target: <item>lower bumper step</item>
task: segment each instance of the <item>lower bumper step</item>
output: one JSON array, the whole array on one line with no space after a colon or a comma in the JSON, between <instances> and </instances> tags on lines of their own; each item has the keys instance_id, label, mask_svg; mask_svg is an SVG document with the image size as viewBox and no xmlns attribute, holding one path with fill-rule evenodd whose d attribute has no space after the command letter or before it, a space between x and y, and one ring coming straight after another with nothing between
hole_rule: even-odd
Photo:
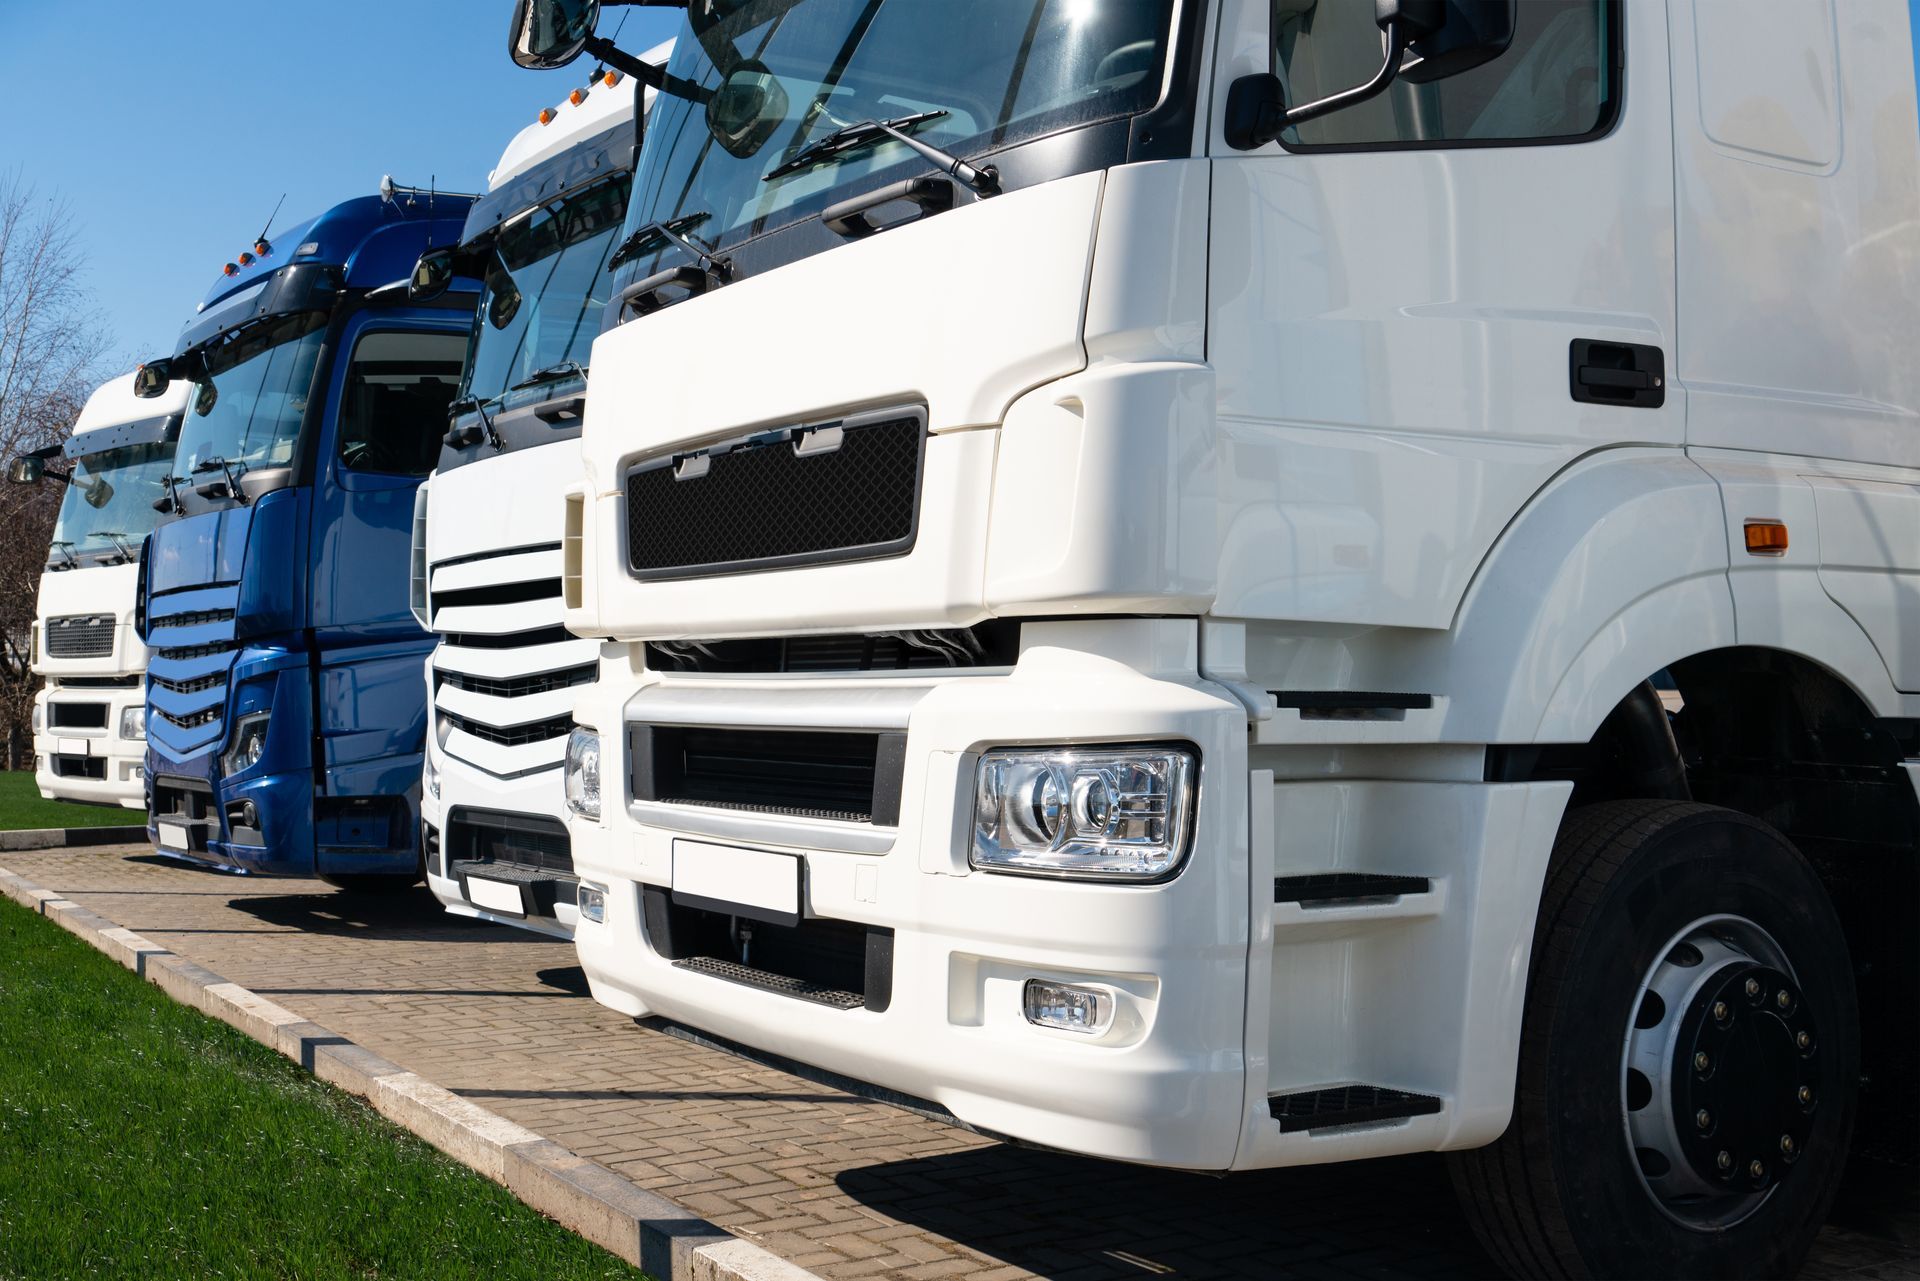
<instances>
[{"instance_id":1,"label":"lower bumper step","mask_svg":"<svg viewBox=\"0 0 1920 1281\"><path fill-rule=\"evenodd\" d=\"M1346 1085L1269 1097L1269 1111L1285 1134L1435 1114L1441 1110L1441 1099L1382 1086Z\"/></svg>"},{"instance_id":2,"label":"lower bumper step","mask_svg":"<svg viewBox=\"0 0 1920 1281\"><path fill-rule=\"evenodd\" d=\"M844 1010L858 1008L866 1005L866 998L861 994L833 988L801 979L757 969L731 961L712 957L690 957L672 961L675 967L747 986Z\"/></svg>"}]
</instances>

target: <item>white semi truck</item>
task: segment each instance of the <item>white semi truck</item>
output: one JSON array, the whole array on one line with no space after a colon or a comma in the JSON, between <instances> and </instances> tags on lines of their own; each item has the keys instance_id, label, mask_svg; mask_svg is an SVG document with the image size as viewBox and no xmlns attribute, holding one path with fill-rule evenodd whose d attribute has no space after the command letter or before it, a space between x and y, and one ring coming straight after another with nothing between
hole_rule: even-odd
<instances>
[{"instance_id":1,"label":"white semi truck","mask_svg":"<svg viewBox=\"0 0 1920 1281\"><path fill-rule=\"evenodd\" d=\"M415 497L413 599L417 620L439 637L426 669L430 700L422 805L424 862L429 886L449 910L568 937L575 921L575 888L560 780L574 688L595 678L598 646L561 629L559 491L580 472L579 438L589 350L610 294L609 261L625 211L631 180L636 82L604 70L513 138L469 216L460 246L428 251L416 271L415 294L430 293L463 276L484 286L461 388L436 470Z\"/></svg>"},{"instance_id":2,"label":"white semi truck","mask_svg":"<svg viewBox=\"0 0 1920 1281\"><path fill-rule=\"evenodd\" d=\"M598 683L575 690L568 770L580 961L600 1002L940 1107L983 1132L1118 1160L1219 1172L1445 1150L1470 1219L1501 1263L1522 1276L1786 1275L1798 1265L1843 1179L1914 1161L1920 834L1920 155L1909 8L1895 0L1377 0L693 0L639 162L561 544L566 626L605 639ZM592 0L521 0L513 32L524 64L610 56Z\"/></svg>"},{"instance_id":3,"label":"white semi truck","mask_svg":"<svg viewBox=\"0 0 1920 1281\"><path fill-rule=\"evenodd\" d=\"M42 797L145 810L143 763L146 747L143 677L149 655L135 628L141 551L167 490L179 429L193 385L184 382L157 400L135 397L131 372L104 384L89 397L66 443L14 461L12 479L30 484L57 478L65 488L39 591L32 641L33 670L46 680L33 705L35 780Z\"/></svg>"}]
</instances>

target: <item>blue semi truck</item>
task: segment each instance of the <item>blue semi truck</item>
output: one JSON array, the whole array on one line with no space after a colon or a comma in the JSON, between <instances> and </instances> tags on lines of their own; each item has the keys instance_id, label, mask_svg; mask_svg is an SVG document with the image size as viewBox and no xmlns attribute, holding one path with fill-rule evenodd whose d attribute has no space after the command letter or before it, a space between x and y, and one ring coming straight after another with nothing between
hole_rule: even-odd
<instances>
[{"instance_id":1,"label":"blue semi truck","mask_svg":"<svg viewBox=\"0 0 1920 1281\"><path fill-rule=\"evenodd\" d=\"M419 877L418 808L426 709L422 661L434 643L408 611L407 572L414 490L435 463L459 380L477 294L464 283L429 303L409 300L405 281L424 249L456 243L472 198L395 188L385 181L380 195L352 199L266 240L229 262L170 357L141 367L136 389L153 397L177 379L195 384L142 568L139 626L149 649L146 771L150 833L161 852L230 870L315 877L352 889L411 884Z\"/></svg>"}]
</instances>

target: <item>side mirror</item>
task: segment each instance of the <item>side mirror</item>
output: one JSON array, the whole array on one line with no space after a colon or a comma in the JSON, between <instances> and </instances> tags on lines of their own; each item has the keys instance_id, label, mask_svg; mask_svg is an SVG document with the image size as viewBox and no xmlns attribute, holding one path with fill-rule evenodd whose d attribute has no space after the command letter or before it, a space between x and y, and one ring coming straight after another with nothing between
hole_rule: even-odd
<instances>
[{"instance_id":1,"label":"side mirror","mask_svg":"<svg viewBox=\"0 0 1920 1281\"><path fill-rule=\"evenodd\" d=\"M1411 83L1425 83L1464 72L1502 54L1513 38L1517 0L1375 0L1376 22L1385 37L1386 55L1380 68L1369 81L1313 102L1288 108L1280 78L1270 73L1242 76L1230 85L1224 128L1227 143L1237 149L1250 150L1274 141L1288 128L1371 99L1389 88L1402 75ZM1402 67L1409 53L1415 60Z\"/></svg>"},{"instance_id":2,"label":"side mirror","mask_svg":"<svg viewBox=\"0 0 1920 1281\"><path fill-rule=\"evenodd\" d=\"M11 484L35 485L41 482L45 474L45 458L35 455L27 455L14 458L8 468L8 479Z\"/></svg>"},{"instance_id":3,"label":"side mirror","mask_svg":"<svg viewBox=\"0 0 1920 1281\"><path fill-rule=\"evenodd\" d=\"M163 358L142 364L136 371L133 384L136 397L151 398L161 395L170 384L172 377L170 361Z\"/></svg>"},{"instance_id":4,"label":"side mirror","mask_svg":"<svg viewBox=\"0 0 1920 1281\"><path fill-rule=\"evenodd\" d=\"M780 82L762 62L749 59L741 62L731 69L706 103L705 116L710 135L731 155L744 159L755 155L787 118L789 98Z\"/></svg>"},{"instance_id":5,"label":"side mirror","mask_svg":"<svg viewBox=\"0 0 1920 1281\"><path fill-rule=\"evenodd\" d=\"M115 492L113 486L102 476L96 479L82 491L82 497L89 506L97 510L104 509L111 501Z\"/></svg>"},{"instance_id":6,"label":"side mirror","mask_svg":"<svg viewBox=\"0 0 1920 1281\"><path fill-rule=\"evenodd\" d=\"M510 35L510 55L516 64L527 69L548 70L566 66L579 56L596 27L601 0L517 0Z\"/></svg>"},{"instance_id":7,"label":"side mirror","mask_svg":"<svg viewBox=\"0 0 1920 1281\"><path fill-rule=\"evenodd\" d=\"M417 261L408 283L408 297L417 303L431 301L443 295L449 288L455 276L455 251L451 248L436 248L426 250Z\"/></svg>"}]
</instances>

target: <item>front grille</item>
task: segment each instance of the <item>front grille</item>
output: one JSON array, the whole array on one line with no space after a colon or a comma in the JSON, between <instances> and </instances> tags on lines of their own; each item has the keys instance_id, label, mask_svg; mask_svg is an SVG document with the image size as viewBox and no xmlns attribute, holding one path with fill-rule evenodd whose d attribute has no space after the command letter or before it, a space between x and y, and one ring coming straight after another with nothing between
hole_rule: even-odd
<instances>
[{"instance_id":1,"label":"front grille","mask_svg":"<svg viewBox=\"0 0 1920 1281\"><path fill-rule=\"evenodd\" d=\"M479 587L431 592L432 609L436 615L443 609L481 607L516 604L556 598L562 594L559 579L545 579L483 585Z\"/></svg>"},{"instance_id":2,"label":"front grille","mask_svg":"<svg viewBox=\"0 0 1920 1281\"><path fill-rule=\"evenodd\" d=\"M219 720L222 714L222 708L214 707L184 715L176 715L155 707L155 714L182 728L193 728L210 724Z\"/></svg>"},{"instance_id":3,"label":"front grille","mask_svg":"<svg viewBox=\"0 0 1920 1281\"><path fill-rule=\"evenodd\" d=\"M201 692L221 687L226 683L226 673L222 672L186 680L177 680L155 675L150 678L154 686L176 693L185 694Z\"/></svg>"},{"instance_id":4,"label":"front grille","mask_svg":"<svg viewBox=\"0 0 1920 1281\"><path fill-rule=\"evenodd\" d=\"M819 673L849 671L900 671L1012 666L1018 659L1019 622L995 621L964 629L925 629L877 633L740 639L736 640L652 642L646 648L647 667L654 671L713 673Z\"/></svg>"},{"instance_id":5,"label":"front grille","mask_svg":"<svg viewBox=\"0 0 1920 1281\"><path fill-rule=\"evenodd\" d=\"M443 642L448 646L478 649L501 649L530 647L568 642L577 639L561 625L534 630L505 633L443 633Z\"/></svg>"},{"instance_id":6,"label":"front grille","mask_svg":"<svg viewBox=\"0 0 1920 1281\"><path fill-rule=\"evenodd\" d=\"M46 653L51 657L68 658L107 657L113 653L115 627L113 615L56 616L46 621L44 631Z\"/></svg>"},{"instance_id":7,"label":"front grille","mask_svg":"<svg viewBox=\"0 0 1920 1281\"><path fill-rule=\"evenodd\" d=\"M53 701L46 706L50 728L63 729L104 729L107 725L109 706L104 703L80 703Z\"/></svg>"},{"instance_id":8,"label":"front grille","mask_svg":"<svg viewBox=\"0 0 1920 1281\"><path fill-rule=\"evenodd\" d=\"M106 776L106 759L101 757L90 757L67 754L55 754L50 758L55 775L59 777L103 781Z\"/></svg>"},{"instance_id":9,"label":"front grille","mask_svg":"<svg viewBox=\"0 0 1920 1281\"><path fill-rule=\"evenodd\" d=\"M726 913L677 901L667 889L645 885L641 890L645 940L656 954L685 970L838 1009L862 1008L883 1013L890 1007L893 979L894 932L888 928L825 918L807 918L792 926L757 920L742 921Z\"/></svg>"},{"instance_id":10,"label":"front grille","mask_svg":"<svg viewBox=\"0 0 1920 1281\"><path fill-rule=\"evenodd\" d=\"M139 686L142 677L137 674L116 676L67 676L50 678L49 685L53 688L134 688Z\"/></svg>"},{"instance_id":11,"label":"front grille","mask_svg":"<svg viewBox=\"0 0 1920 1281\"><path fill-rule=\"evenodd\" d=\"M905 747L905 734L632 725L628 730L631 787L637 800L886 825L897 824Z\"/></svg>"},{"instance_id":12,"label":"front grille","mask_svg":"<svg viewBox=\"0 0 1920 1281\"><path fill-rule=\"evenodd\" d=\"M571 716L559 717L515 726L495 727L439 708L436 714L448 721L453 727L475 737L500 745L514 747L543 742L568 735L573 727Z\"/></svg>"},{"instance_id":13,"label":"front grille","mask_svg":"<svg viewBox=\"0 0 1920 1281\"><path fill-rule=\"evenodd\" d=\"M160 649L155 651L157 656L171 660L187 660L231 652L236 647L232 641L220 641L200 645Z\"/></svg>"},{"instance_id":14,"label":"front grille","mask_svg":"<svg viewBox=\"0 0 1920 1281\"><path fill-rule=\"evenodd\" d=\"M538 816L486 810L457 809L448 822L444 847L450 860L487 864L497 863L536 868L570 876L574 872L566 826L555 820Z\"/></svg>"},{"instance_id":15,"label":"front grille","mask_svg":"<svg viewBox=\"0 0 1920 1281\"><path fill-rule=\"evenodd\" d=\"M475 693L510 698L542 693L593 683L596 678L597 670L593 663L557 671L526 676L502 678L486 677L446 670L438 671L436 677L439 684Z\"/></svg>"},{"instance_id":16,"label":"front grille","mask_svg":"<svg viewBox=\"0 0 1920 1281\"><path fill-rule=\"evenodd\" d=\"M682 456L657 459L637 466L626 478L629 569L640 578L663 579L902 555L912 548L916 530L925 429L924 411L912 409L812 427L764 433Z\"/></svg>"},{"instance_id":17,"label":"front grille","mask_svg":"<svg viewBox=\"0 0 1920 1281\"><path fill-rule=\"evenodd\" d=\"M230 609L210 609L166 615L154 615L149 622L152 627L187 627L234 620L236 611Z\"/></svg>"}]
</instances>

